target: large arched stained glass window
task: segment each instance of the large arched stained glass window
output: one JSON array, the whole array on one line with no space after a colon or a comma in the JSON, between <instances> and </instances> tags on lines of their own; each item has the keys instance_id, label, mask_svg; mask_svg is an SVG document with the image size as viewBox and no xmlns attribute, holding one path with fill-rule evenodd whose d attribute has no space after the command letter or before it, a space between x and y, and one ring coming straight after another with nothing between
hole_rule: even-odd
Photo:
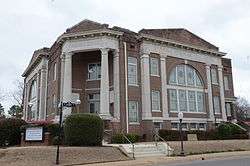
<instances>
[{"instance_id":1,"label":"large arched stained glass window","mask_svg":"<svg viewBox=\"0 0 250 166\"><path fill-rule=\"evenodd\" d=\"M197 71L192 67L187 65L177 65L177 66L173 68L170 74L168 82L169 86L168 90L169 100L169 107L171 112L180 112L178 111L187 112L205 112L204 101L204 89L203 82Z\"/></svg>"}]
</instances>

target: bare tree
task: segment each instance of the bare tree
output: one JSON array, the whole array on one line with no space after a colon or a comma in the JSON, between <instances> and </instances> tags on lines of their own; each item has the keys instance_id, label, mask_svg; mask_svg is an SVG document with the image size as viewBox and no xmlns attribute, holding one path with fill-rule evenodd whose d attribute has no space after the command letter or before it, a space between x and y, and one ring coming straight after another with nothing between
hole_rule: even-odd
<instances>
[{"instance_id":1,"label":"bare tree","mask_svg":"<svg viewBox=\"0 0 250 166\"><path fill-rule=\"evenodd\" d=\"M0 102L4 101L6 96L3 90L1 88L0 90Z\"/></svg>"},{"instance_id":2,"label":"bare tree","mask_svg":"<svg viewBox=\"0 0 250 166\"><path fill-rule=\"evenodd\" d=\"M10 98L19 106L22 108L23 106L23 97L24 85L23 81L19 80L15 80L14 82L15 88L10 94Z\"/></svg>"},{"instance_id":3,"label":"bare tree","mask_svg":"<svg viewBox=\"0 0 250 166\"><path fill-rule=\"evenodd\" d=\"M237 97L237 99L235 103L235 108L237 116L237 118L239 121L243 121L247 119L248 118L248 114L250 111L250 105L249 101L246 101L248 100L242 97Z\"/></svg>"}]
</instances>

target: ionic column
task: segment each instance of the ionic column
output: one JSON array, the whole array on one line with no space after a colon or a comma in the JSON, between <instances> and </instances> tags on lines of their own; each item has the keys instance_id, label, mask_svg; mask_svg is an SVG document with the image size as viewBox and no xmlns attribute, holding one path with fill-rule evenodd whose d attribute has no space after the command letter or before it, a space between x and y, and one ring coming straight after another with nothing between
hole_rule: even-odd
<instances>
[{"instance_id":1,"label":"ionic column","mask_svg":"<svg viewBox=\"0 0 250 166\"><path fill-rule=\"evenodd\" d=\"M213 121L215 117L214 118L213 103L212 88L211 81L211 77L210 66L208 63L206 66L207 83L207 87L208 91L207 90L208 95L208 99L209 113L210 117L209 115L211 121Z\"/></svg>"},{"instance_id":2,"label":"ionic column","mask_svg":"<svg viewBox=\"0 0 250 166\"><path fill-rule=\"evenodd\" d=\"M119 54L117 50L114 51L113 64L113 71L114 75L113 80L114 84L113 82L114 88L114 118L117 118L115 119L120 120L120 83L119 78L120 80L119 75L120 77L119 72Z\"/></svg>"},{"instance_id":3,"label":"ionic column","mask_svg":"<svg viewBox=\"0 0 250 166\"><path fill-rule=\"evenodd\" d=\"M109 49L105 48L99 50L101 50L101 79L100 96L100 115L102 118L107 120L110 119L109 104L110 106L109 99L109 78L108 61L108 53Z\"/></svg>"},{"instance_id":4,"label":"ionic column","mask_svg":"<svg viewBox=\"0 0 250 166\"><path fill-rule=\"evenodd\" d=\"M143 54L141 57L141 78L142 96L142 120L147 119L152 117L151 108L151 103L150 82L149 61L149 55L147 54Z\"/></svg>"},{"instance_id":5,"label":"ionic column","mask_svg":"<svg viewBox=\"0 0 250 166\"><path fill-rule=\"evenodd\" d=\"M62 86L62 92L63 92L61 97L63 102L68 102L72 100L72 59L73 53L69 52L64 54L64 66L63 64L64 69L62 75L63 73L62 81L63 79ZM69 107L64 107L63 110L63 117L67 116L71 114L71 108Z\"/></svg>"},{"instance_id":6,"label":"ionic column","mask_svg":"<svg viewBox=\"0 0 250 166\"><path fill-rule=\"evenodd\" d=\"M161 57L161 65L160 63L161 67L161 84L162 90L161 88L162 94L162 104L163 116L164 118L168 118L169 117L168 106L167 88L166 68L166 59L165 57Z\"/></svg>"},{"instance_id":7,"label":"ionic column","mask_svg":"<svg viewBox=\"0 0 250 166\"><path fill-rule=\"evenodd\" d=\"M224 88L223 71L222 73L223 69L223 66L219 66L218 69L219 82L220 88L220 97L221 105L222 119L223 121L227 121L227 117L225 108L225 104L224 89Z\"/></svg>"}]
</instances>

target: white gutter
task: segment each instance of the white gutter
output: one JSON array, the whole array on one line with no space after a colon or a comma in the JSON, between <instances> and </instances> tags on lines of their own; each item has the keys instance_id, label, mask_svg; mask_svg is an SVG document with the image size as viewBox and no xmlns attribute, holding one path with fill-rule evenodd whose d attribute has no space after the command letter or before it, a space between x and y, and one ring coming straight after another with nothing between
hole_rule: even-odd
<instances>
[{"instance_id":1,"label":"white gutter","mask_svg":"<svg viewBox=\"0 0 250 166\"><path fill-rule=\"evenodd\" d=\"M125 108L126 114L126 133L129 133L129 129L128 114L128 86L127 71L127 67L128 69L127 64L127 55L126 42L123 42L124 48L124 55L125 71L125 100L126 110Z\"/></svg>"}]
</instances>

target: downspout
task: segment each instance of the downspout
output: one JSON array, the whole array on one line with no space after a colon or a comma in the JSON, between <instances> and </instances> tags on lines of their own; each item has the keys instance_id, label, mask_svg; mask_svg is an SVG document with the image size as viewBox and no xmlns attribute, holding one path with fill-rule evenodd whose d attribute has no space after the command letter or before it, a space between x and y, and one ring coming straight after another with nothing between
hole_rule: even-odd
<instances>
[{"instance_id":1,"label":"downspout","mask_svg":"<svg viewBox=\"0 0 250 166\"><path fill-rule=\"evenodd\" d=\"M126 116L126 133L129 133L129 129L128 114L128 85L127 70L128 69L127 62L127 55L126 42L123 42L124 50L124 55L125 71L125 102L126 110L125 108Z\"/></svg>"}]
</instances>

